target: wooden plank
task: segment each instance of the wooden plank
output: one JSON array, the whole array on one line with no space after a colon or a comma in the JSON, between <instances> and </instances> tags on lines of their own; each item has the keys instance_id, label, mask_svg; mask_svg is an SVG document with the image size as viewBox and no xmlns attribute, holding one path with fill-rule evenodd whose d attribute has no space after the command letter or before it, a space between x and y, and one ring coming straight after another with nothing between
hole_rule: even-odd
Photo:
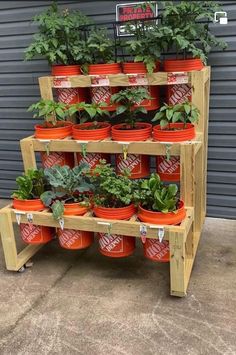
<instances>
[{"instance_id":1,"label":"wooden plank","mask_svg":"<svg viewBox=\"0 0 236 355\"><path fill-rule=\"evenodd\" d=\"M6 268L9 270L17 270L17 250L14 233L11 216L11 210L6 208L0 210L0 225L1 237L4 255L6 264Z\"/></svg>"},{"instance_id":2,"label":"wooden plank","mask_svg":"<svg viewBox=\"0 0 236 355\"><path fill-rule=\"evenodd\" d=\"M204 94L205 96L204 87L204 79L205 71L193 71L191 76L192 96L192 102L200 111L200 116L198 124L195 125L197 131L204 132L205 127L204 112Z\"/></svg>"},{"instance_id":3,"label":"wooden plank","mask_svg":"<svg viewBox=\"0 0 236 355\"><path fill-rule=\"evenodd\" d=\"M35 156L34 148L32 140L28 138L27 138L20 141L20 144L22 156L24 167L25 172L29 169L36 169L37 167Z\"/></svg>"},{"instance_id":4,"label":"wooden plank","mask_svg":"<svg viewBox=\"0 0 236 355\"><path fill-rule=\"evenodd\" d=\"M181 147L180 164L180 195L186 206L193 206L194 200L194 177L193 173L195 157L194 150L194 146L192 145L182 145Z\"/></svg>"},{"instance_id":5,"label":"wooden plank","mask_svg":"<svg viewBox=\"0 0 236 355\"><path fill-rule=\"evenodd\" d=\"M171 295L179 296L182 297L186 295L185 273L184 275L185 267L185 252L184 237L184 233L170 232L169 238L170 256L170 283Z\"/></svg>"},{"instance_id":6,"label":"wooden plank","mask_svg":"<svg viewBox=\"0 0 236 355\"><path fill-rule=\"evenodd\" d=\"M14 271L17 271L29 261L45 244L39 244L35 245L29 245L24 248L18 255L17 260L16 270Z\"/></svg>"},{"instance_id":7,"label":"wooden plank","mask_svg":"<svg viewBox=\"0 0 236 355\"><path fill-rule=\"evenodd\" d=\"M50 77L41 77L37 80L39 80L39 84L41 97L42 99L53 100L52 83Z\"/></svg>"}]
</instances>

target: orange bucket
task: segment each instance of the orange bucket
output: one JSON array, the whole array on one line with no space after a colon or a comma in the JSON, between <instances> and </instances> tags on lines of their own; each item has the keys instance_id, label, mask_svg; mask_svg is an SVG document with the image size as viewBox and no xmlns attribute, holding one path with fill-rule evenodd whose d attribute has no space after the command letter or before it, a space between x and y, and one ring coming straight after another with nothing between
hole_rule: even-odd
<instances>
[{"instance_id":1,"label":"orange bucket","mask_svg":"<svg viewBox=\"0 0 236 355\"><path fill-rule=\"evenodd\" d=\"M52 240L54 232L54 228L36 225L29 223L21 223L20 226L20 234L23 241L28 244L44 244ZM17 210L29 212L32 211L40 211L44 209L45 207L40 199L28 200L22 200L14 198L13 203L13 208Z\"/></svg>"},{"instance_id":2,"label":"orange bucket","mask_svg":"<svg viewBox=\"0 0 236 355\"><path fill-rule=\"evenodd\" d=\"M112 87L101 85L103 86L97 86L91 87L90 91L91 99L92 103L98 104L101 103L105 103L106 105L103 110L111 111L115 111L117 107L117 104L111 104L111 96L119 91L119 87ZM109 63L107 64L95 64L89 65L89 75L95 76L102 76L110 74L118 74L122 72L121 67L119 63Z\"/></svg>"},{"instance_id":3,"label":"orange bucket","mask_svg":"<svg viewBox=\"0 0 236 355\"><path fill-rule=\"evenodd\" d=\"M85 157L80 153L76 153L77 161L78 165L82 163L84 163L88 164L91 170L95 168L99 163L100 165L100 160L106 160L107 163L111 162L110 161L110 157L108 154L100 153L87 153Z\"/></svg>"},{"instance_id":4,"label":"orange bucket","mask_svg":"<svg viewBox=\"0 0 236 355\"><path fill-rule=\"evenodd\" d=\"M144 245L143 243L144 255L145 257L153 261L160 262L169 262L170 260L169 242L164 240L165 241L160 242L156 239L146 238Z\"/></svg>"},{"instance_id":5,"label":"orange bucket","mask_svg":"<svg viewBox=\"0 0 236 355\"><path fill-rule=\"evenodd\" d=\"M60 103L61 102L68 104L73 104L79 102L85 102L87 98L87 93L85 88L58 88L56 89L57 99ZM80 66L78 65L53 65L52 68L52 76L62 77L63 78L71 76L80 75L81 73Z\"/></svg>"},{"instance_id":6,"label":"orange bucket","mask_svg":"<svg viewBox=\"0 0 236 355\"><path fill-rule=\"evenodd\" d=\"M74 166L74 153L62 152L55 152L49 153L49 155L45 152L40 152L41 156L42 164L43 168L50 168L56 165L64 166L65 165L69 166L71 168L75 167Z\"/></svg>"},{"instance_id":7,"label":"orange bucket","mask_svg":"<svg viewBox=\"0 0 236 355\"><path fill-rule=\"evenodd\" d=\"M63 126L53 126L49 128L46 128L41 125L35 125L35 138L42 139L62 139L72 135L72 122L66 121L60 121L56 124L60 125L63 124Z\"/></svg>"},{"instance_id":8,"label":"orange bucket","mask_svg":"<svg viewBox=\"0 0 236 355\"><path fill-rule=\"evenodd\" d=\"M89 129L89 127L93 126L93 122L88 122L86 123L85 123L73 125L72 130L72 135L73 139L78 140L90 140L94 141L97 140L101 140L110 137L111 126L109 123L105 122L100 122L98 123L100 128L94 129Z\"/></svg>"},{"instance_id":9,"label":"orange bucket","mask_svg":"<svg viewBox=\"0 0 236 355\"><path fill-rule=\"evenodd\" d=\"M160 177L162 181L171 181L171 182L180 180L180 161L179 157L175 156L170 157L169 161L167 160L165 156L157 156L156 159L156 170Z\"/></svg>"},{"instance_id":10,"label":"orange bucket","mask_svg":"<svg viewBox=\"0 0 236 355\"><path fill-rule=\"evenodd\" d=\"M191 85L189 84L180 84L176 85L168 85L167 88L167 102L169 105L173 105L187 101L191 101L192 96L192 92Z\"/></svg>"},{"instance_id":11,"label":"orange bucket","mask_svg":"<svg viewBox=\"0 0 236 355\"><path fill-rule=\"evenodd\" d=\"M133 254L135 247L135 237L132 237L119 235L113 234L115 235L108 235L104 233L98 233L99 243L99 250L101 254L107 256L107 257L118 258L126 257L132 254Z\"/></svg>"},{"instance_id":12,"label":"orange bucket","mask_svg":"<svg viewBox=\"0 0 236 355\"><path fill-rule=\"evenodd\" d=\"M132 179L144 178L150 175L150 161L149 156L146 155L128 154L125 160L123 154L116 154L115 158L116 164L116 173L119 174L123 174L124 169L129 169L131 175L129 177Z\"/></svg>"},{"instance_id":13,"label":"orange bucket","mask_svg":"<svg viewBox=\"0 0 236 355\"><path fill-rule=\"evenodd\" d=\"M176 130L167 130L161 129L161 125L154 126L153 131L153 138L155 141L172 142L177 142L186 141L194 139L196 134L195 131L195 127L193 124L189 123L186 124L186 128L184 128L184 124L182 123L171 123L169 128L176 128Z\"/></svg>"},{"instance_id":14,"label":"orange bucket","mask_svg":"<svg viewBox=\"0 0 236 355\"><path fill-rule=\"evenodd\" d=\"M150 138L152 130L152 125L149 123L141 123L139 122L134 125L136 125L136 129L123 129L121 128L126 127L126 123L115 124L117 125L112 126L112 132L111 130L112 135L112 139L116 141L144 141Z\"/></svg>"},{"instance_id":15,"label":"orange bucket","mask_svg":"<svg viewBox=\"0 0 236 355\"><path fill-rule=\"evenodd\" d=\"M187 72L195 70L200 70L204 68L204 65L200 58L192 58L190 59L169 59L164 61L163 63L165 72Z\"/></svg>"},{"instance_id":16,"label":"orange bucket","mask_svg":"<svg viewBox=\"0 0 236 355\"><path fill-rule=\"evenodd\" d=\"M99 206L94 207L93 210L94 214L98 217L108 219L123 220L131 218L134 214L135 214L136 210L135 206L132 204L129 205L124 207L116 208L110 208Z\"/></svg>"}]
</instances>

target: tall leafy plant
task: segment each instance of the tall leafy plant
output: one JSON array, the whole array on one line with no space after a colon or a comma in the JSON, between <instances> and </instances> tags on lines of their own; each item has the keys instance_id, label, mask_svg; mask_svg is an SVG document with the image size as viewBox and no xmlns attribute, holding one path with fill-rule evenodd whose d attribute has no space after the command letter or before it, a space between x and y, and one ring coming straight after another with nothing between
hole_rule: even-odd
<instances>
[{"instance_id":1,"label":"tall leafy plant","mask_svg":"<svg viewBox=\"0 0 236 355\"><path fill-rule=\"evenodd\" d=\"M89 55L89 60L86 62L89 64L99 64L110 63L114 62L114 42L108 35L106 28L100 28L98 29L92 29L89 34L87 38L86 44Z\"/></svg>"},{"instance_id":2,"label":"tall leafy plant","mask_svg":"<svg viewBox=\"0 0 236 355\"><path fill-rule=\"evenodd\" d=\"M13 192L12 197L19 199L24 200L39 198L41 194L45 191L46 187L46 181L43 170L41 169L39 170L35 169L30 169L24 174L16 178L16 183L18 188L17 190Z\"/></svg>"},{"instance_id":3,"label":"tall leafy plant","mask_svg":"<svg viewBox=\"0 0 236 355\"><path fill-rule=\"evenodd\" d=\"M109 118L110 116L109 112L105 109L106 107L103 102L98 104L94 103L89 104L84 102L80 102L82 103L71 104L68 111L70 116L76 113L77 113L81 124L90 120L94 122L93 123L94 128L98 128L99 124L98 121L103 120L104 116L105 117Z\"/></svg>"},{"instance_id":4,"label":"tall leafy plant","mask_svg":"<svg viewBox=\"0 0 236 355\"><path fill-rule=\"evenodd\" d=\"M38 26L39 32L33 36L33 41L26 50L25 55L25 60L30 60L36 57L42 57L48 60L48 64L61 64L65 65L72 64L83 64L89 61L87 47L80 27L89 23L89 19L78 10L76 11L70 11L67 9L60 11L55 1L47 10L34 17L33 20Z\"/></svg>"},{"instance_id":5,"label":"tall leafy plant","mask_svg":"<svg viewBox=\"0 0 236 355\"><path fill-rule=\"evenodd\" d=\"M32 112L33 110L34 114L33 117L36 118L42 118L45 120L44 125L45 127L49 127L54 126L56 125L58 121L62 121L66 119L69 115L69 113L68 108L66 104L61 102L56 102L52 100L47 100L41 99L40 101L31 105L28 109L28 111Z\"/></svg>"}]
</instances>

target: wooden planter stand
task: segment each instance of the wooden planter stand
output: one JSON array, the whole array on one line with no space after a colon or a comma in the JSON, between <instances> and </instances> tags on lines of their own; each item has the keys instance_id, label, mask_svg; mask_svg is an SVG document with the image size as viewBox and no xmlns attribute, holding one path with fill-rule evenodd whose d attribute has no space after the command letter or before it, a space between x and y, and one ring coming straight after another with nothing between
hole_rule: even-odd
<instances>
[{"instance_id":1,"label":"wooden planter stand","mask_svg":"<svg viewBox=\"0 0 236 355\"><path fill-rule=\"evenodd\" d=\"M137 221L135 216L128 221L107 220L94 217L89 213L84 216L64 216L65 228L104 233L108 233L108 224L110 233L136 237L140 237L140 226L145 225L147 229L147 238L158 238L158 230L163 227L164 231L164 239L169 241L170 251L170 271L171 295L182 297L186 295L187 288L199 241L206 212L206 180L209 100L210 68L206 67L202 70L188 73L188 80L192 87L192 101L198 108L201 114L197 129L197 136L193 141L170 144L170 154L180 156L181 171L180 176L180 197L185 203L187 215L184 221L178 226L159 226ZM41 141L32 136L21 140L21 146L24 165L25 170L36 167L35 152L42 152L49 148L50 151L71 152L79 152L83 150L82 143L86 145L87 152L114 153L121 153L125 150L129 153L151 155L166 155L166 143L161 143L150 140L143 142L132 142L128 143L112 141L108 139L97 142L86 142L76 141L70 138L59 140ZM7 270L18 271L41 247L41 245L28 246L18 253L12 224L16 222L16 212L10 205L0 210L0 221L2 241ZM45 226L59 227L59 223L53 219L52 214L46 210L42 212L32 212L34 224ZM52 89L54 84L54 77L44 77L39 79L41 95L44 99L53 99ZM168 85L167 74L163 72L147 75L148 83L152 85ZM77 76L67 79L72 87L87 87L91 86L90 76ZM129 82L125 74L109 75L110 86L129 86ZM27 223L27 213L21 213L21 223Z\"/></svg>"}]
</instances>

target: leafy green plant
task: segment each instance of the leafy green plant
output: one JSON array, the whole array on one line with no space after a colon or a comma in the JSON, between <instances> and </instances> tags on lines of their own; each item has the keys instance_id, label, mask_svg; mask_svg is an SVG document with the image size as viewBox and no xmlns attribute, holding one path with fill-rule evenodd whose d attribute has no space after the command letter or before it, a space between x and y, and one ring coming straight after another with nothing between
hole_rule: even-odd
<instances>
[{"instance_id":1,"label":"leafy green plant","mask_svg":"<svg viewBox=\"0 0 236 355\"><path fill-rule=\"evenodd\" d=\"M108 37L107 31L106 28L102 28L98 29L92 29L87 39L86 44L89 54L89 60L86 62L90 64L110 63L114 62L114 41Z\"/></svg>"},{"instance_id":2,"label":"leafy green plant","mask_svg":"<svg viewBox=\"0 0 236 355\"><path fill-rule=\"evenodd\" d=\"M218 47L224 50L227 46L225 42L218 39L212 34L206 21L212 22L214 18L214 12L222 10L218 3L214 1L181 1L178 3L171 1L163 1L163 9L162 20L163 26L166 26L170 28L172 32L168 37L168 48L175 48L178 56L178 52L187 52L191 53L193 57L201 58L205 64L206 63L208 55L212 47Z\"/></svg>"},{"instance_id":3,"label":"leafy green plant","mask_svg":"<svg viewBox=\"0 0 236 355\"><path fill-rule=\"evenodd\" d=\"M134 194L134 198L136 202L146 209L153 211L159 211L157 212L167 213L172 211L174 212L178 207L178 199L177 195L178 191L178 188L176 184L170 184L166 186L162 183L158 174L152 173L149 179L139 181L134 183L136 186Z\"/></svg>"},{"instance_id":4,"label":"leafy green plant","mask_svg":"<svg viewBox=\"0 0 236 355\"><path fill-rule=\"evenodd\" d=\"M118 115L122 114L124 116L127 130L128 129L133 129L137 126L135 125L137 116L140 113L145 114L148 112L147 111L144 107L140 106L135 107L135 105L139 105L143 100L151 98L146 88L142 87L136 87L132 88L128 88L124 90L122 90L117 93L112 95L111 100L112 103L120 104L119 105L116 110L116 114Z\"/></svg>"},{"instance_id":5,"label":"leafy green plant","mask_svg":"<svg viewBox=\"0 0 236 355\"><path fill-rule=\"evenodd\" d=\"M86 43L82 36L82 32L79 27L90 23L89 19L78 10L69 12L68 8L60 12L55 1L47 10L33 18L34 22L38 25L39 32L33 36L33 41L25 51L25 59L30 60L36 57L42 57L48 60L49 64L57 63L66 65L69 64L85 64L88 60L88 53Z\"/></svg>"},{"instance_id":6,"label":"leafy green plant","mask_svg":"<svg viewBox=\"0 0 236 355\"><path fill-rule=\"evenodd\" d=\"M40 101L31 105L28 109L28 111L32 112L33 111L35 112L33 116L35 118L43 118L45 121L45 127L49 127L54 126L56 125L58 121L64 120L69 116L69 112L66 104L61 102L56 102L52 100L47 100L41 99Z\"/></svg>"},{"instance_id":7,"label":"leafy green plant","mask_svg":"<svg viewBox=\"0 0 236 355\"><path fill-rule=\"evenodd\" d=\"M13 192L12 197L19 199L24 200L39 198L41 194L45 191L46 186L46 182L43 170L31 169L30 169L24 174L16 178L16 183L18 188L17 190Z\"/></svg>"},{"instance_id":8,"label":"leafy green plant","mask_svg":"<svg viewBox=\"0 0 236 355\"><path fill-rule=\"evenodd\" d=\"M94 201L95 205L112 208L124 207L132 203L133 197L133 188L132 181L128 177L128 175L116 175L114 168L110 164L106 164L106 161L101 160L99 165L96 166L93 170L91 174L91 180L94 186Z\"/></svg>"},{"instance_id":9,"label":"leafy green plant","mask_svg":"<svg viewBox=\"0 0 236 355\"><path fill-rule=\"evenodd\" d=\"M56 220L60 219L63 215L64 211L64 203L69 202L81 202L82 205L89 205L86 197L86 193L90 192L93 188L87 175L90 167L86 164L81 164L71 169L67 166L55 166L51 168L45 168L45 176L51 188L51 190L44 192L40 197L45 206L52 208L53 215Z\"/></svg>"},{"instance_id":10,"label":"leafy green plant","mask_svg":"<svg viewBox=\"0 0 236 355\"><path fill-rule=\"evenodd\" d=\"M94 126L93 124L94 129L99 127L99 125L98 121L103 119L104 116L110 117L110 115L108 111L104 109L107 106L103 103L98 103L100 104L93 103L89 104L84 102L80 102L82 103L71 104L69 108L69 114L70 116L76 113L78 113L80 123L83 123L89 120L93 120Z\"/></svg>"},{"instance_id":11,"label":"leafy green plant","mask_svg":"<svg viewBox=\"0 0 236 355\"><path fill-rule=\"evenodd\" d=\"M178 104L173 105L169 105L165 104L160 109L155 115L152 121L159 121L162 129L171 129L171 125L169 124L174 123L181 122L184 124L184 128L185 128L187 123L189 123L189 122L193 124L198 121L199 116L200 112L197 107L192 104L191 102L187 101L186 102Z\"/></svg>"}]
</instances>

